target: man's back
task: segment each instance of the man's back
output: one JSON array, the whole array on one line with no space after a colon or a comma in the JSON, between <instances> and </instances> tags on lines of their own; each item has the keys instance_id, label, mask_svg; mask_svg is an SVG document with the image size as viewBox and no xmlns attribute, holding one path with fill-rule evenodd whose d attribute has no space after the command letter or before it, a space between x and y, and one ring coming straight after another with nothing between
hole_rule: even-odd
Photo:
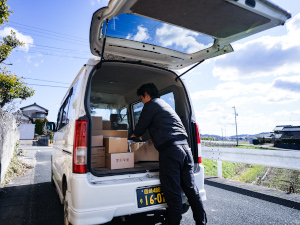
<instances>
[{"instance_id":1,"label":"man's back","mask_svg":"<svg viewBox=\"0 0 300 225\"><path fill-rule=\"evenodd\" d=\"M159 98L154 98L145 104L138 122L135 129L135 136L140 136L146 131L147 127L151 137L151 138L156 148L160 151L165 144L169 145L181 143L187 143L186 138L187 140L187 134L185 129L179 117L176 112L172 108L172 107L163 100Z\"/></svg>"}]
</instances>

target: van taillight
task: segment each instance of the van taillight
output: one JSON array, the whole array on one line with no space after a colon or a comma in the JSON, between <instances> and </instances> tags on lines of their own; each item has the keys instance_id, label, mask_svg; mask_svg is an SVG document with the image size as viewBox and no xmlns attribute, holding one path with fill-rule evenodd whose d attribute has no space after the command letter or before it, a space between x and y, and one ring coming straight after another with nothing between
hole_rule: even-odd
<instances>
[{"instance_id":1,"label":"van taillight","mask_svg":"<svg viewBox=\"0 0 300 225\"><path fill-rule=\"evenodd\" d=\"M87 120L77 120L75 126L75 133L73 151L73 172L76 173L86 173L87 169Z\"/></svg>"},{"instance_id":2,"label":"van taillight","mask_svg":"<svg viewBox=\"0 0 300 225\"><path fill-rule=\"evenodd\" d=\"M201 142L200 135L197 123L195 123L196 128L197 142L199 145Z\"/></svg>"},{"instance_id":3,"label":"van taillight","mask_svg":"<svg viewBox=\"0 0 300 225\"><path fill-rule=\"evenodd\" d=\"M197 140L197 144L200 144L201 144L201 141L199 129L197 123L195 123L196 133ZM202 162L201 159L201 145L200 146L198 145L198 163L200 164Z\"/></svg>"}]
</instances>

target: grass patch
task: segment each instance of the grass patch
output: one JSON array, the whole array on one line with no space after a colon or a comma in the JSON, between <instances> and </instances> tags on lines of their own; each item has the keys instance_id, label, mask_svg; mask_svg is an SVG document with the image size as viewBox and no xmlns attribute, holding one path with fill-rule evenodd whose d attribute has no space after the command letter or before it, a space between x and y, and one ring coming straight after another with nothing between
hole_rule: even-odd
<instances>
[{"instance_id":1,"label":"grass patch","mask_svg":"<svg viewBox=\"0 0 300 225\"><path fill-rule=\"evenodd\" d=\"M233 177L233 180L236 180L241 182L248 183L258 182L261 178L262 174L264 174L264 172L267 168L267 167L256 165L250 165L248 169L247 167L242 173L237 176Z\"/></svg>"},{"instance_id":2,"label":"grass patch","mask_svg":"<svg viewBox=\"0 0 300 225\"><path fill-rule=\"evenodd\" d=\"M222 167L223 177L229 179L235 180L246 183L251 183L255 181L259 181L267 167L255 165L251 165L242 163L229 162L223 161L222 163ZM215 176L217 176L217 161L215 160L204 159L202 160L202 164L204 167L204 171L206 175Z\"/></svg>"},{"instance_id":3,"label":"grass patch","mask_svg":"<svg viewBox=\"0 0 300 225\"><path fill-rule=\"evenodd\" d=\"M15 147L15 149L6 173L3 182L2 180L2 185L4 185L8 184L11 180L12 179L16 177L22 176L27 172L28 168L31 168L31 166L26 165L28 164L23 163L18 159L17 152L18 142Z\"/></svg>"},{"instance_id":4,"label":"grass patch","mask_svg":"<svg viewBox=\"0 0 300 225\"><path fill-rule=\"evenodd\" d=\"M242 163L226 162L223 161L222 164L223 177L229 179L233 177L237 174L237 168L239 168L243 165ZM202 159L202 164L204 167L204 171L206 175L215 176L217 176L217 162L216 160Z\"/></svg>"},{"instance_id":5,"label":"grass patch","mask_svg":"<svg viewBox=\"0 0 300 225\"><path fill-rule=\"evenodd\" d=\"M246 149L263 149L274 150L278 150L276 149L263 147L250 145L238 145L240 146L236 146L235 148Z\"/></svg>"}]
</instances>

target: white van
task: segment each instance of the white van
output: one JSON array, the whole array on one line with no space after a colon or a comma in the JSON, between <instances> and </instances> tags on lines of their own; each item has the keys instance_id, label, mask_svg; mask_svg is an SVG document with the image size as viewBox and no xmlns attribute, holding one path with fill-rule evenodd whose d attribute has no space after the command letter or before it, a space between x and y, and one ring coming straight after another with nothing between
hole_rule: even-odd
<instances>
[{"instance_id":1,"label":"white van","mask_svg":"<svg viewBox=\"0 0 300 225\"><path fill-rule=\"evenodd\" d=\"M111 0L108 6L100 9L93 14L90 32L90 48L93 55L79 72L65 96L58 113L51 167L52 174L51 179L57 190L61 201L64 205L64 224L102 224L110 221L116 217L150 211L167 207L160 189L158 160L138 160L128 168L114 169L105 166L95 167L93 163L93 142L92 137L101 134L101 130L106 130L104 138L111 137L127 139L132 133L143 106L135 92L142 84L151 82L156 85L162 98L173 107L181 119L189 136L188 140L194 157L194 175L202 200L206 200L204 185L204 169L201 163L201 148L199 132L192 106L188 93L179 73L174 71L193 65L197 65L207 59L234 51L229 43L278 25L282 25L291 17L289 13L266 0L192 0L188 1L176 0ZM188 205L186 195L182 194L182 204ZM107 129L100 124L100 120L106 121ZM148 140L146 134L142 141Z\"/></svg>"}]
</instances>

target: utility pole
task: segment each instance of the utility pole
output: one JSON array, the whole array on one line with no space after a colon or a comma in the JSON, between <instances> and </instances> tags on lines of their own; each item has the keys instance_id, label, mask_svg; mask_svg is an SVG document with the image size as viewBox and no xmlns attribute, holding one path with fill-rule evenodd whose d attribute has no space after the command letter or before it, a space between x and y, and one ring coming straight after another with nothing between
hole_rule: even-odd
<instances>
[{"instance_id":1,"label":"utility pole","mask_svg":"<svg viewBox=\"0 0 300 225\"><path fill-rule=\"evenodd\" d=\"M223 129L221 127L222 138L222 142L223 140Z\"/></svg>"},{"instance_id":2,"label":"utility pole","mask_svg":"<svg viewBox=\"0 0 300 225\"><path fill-rule=\"evenodd\" d=\"M238 139L237 126L237 122L236 118L238 115L236 112L236 108L235 107L236 106L232 107L234 109L235 117L236 133L236 137L237 145L238 147Z\"/></svg>"}]
</instances>

